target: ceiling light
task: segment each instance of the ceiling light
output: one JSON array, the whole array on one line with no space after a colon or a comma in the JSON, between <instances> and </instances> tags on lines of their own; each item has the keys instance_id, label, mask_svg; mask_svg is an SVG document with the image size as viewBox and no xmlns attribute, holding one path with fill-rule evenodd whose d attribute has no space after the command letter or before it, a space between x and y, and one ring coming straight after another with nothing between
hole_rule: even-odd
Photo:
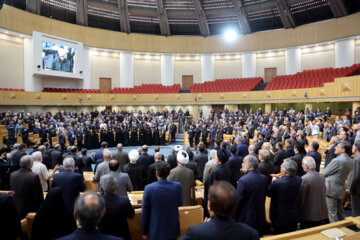
<instances>
[{"instance_id":1,"label":"ceiling light","mask_svg":"<svg viewBox=\"0 0 360 240\"><path fill-rule=\"evenodd\" d=\"M238 36L237 32L233 29L229 29L225 32L224 37L227 42L232 42L236 40Z\"/></svg>"}]
</instances>

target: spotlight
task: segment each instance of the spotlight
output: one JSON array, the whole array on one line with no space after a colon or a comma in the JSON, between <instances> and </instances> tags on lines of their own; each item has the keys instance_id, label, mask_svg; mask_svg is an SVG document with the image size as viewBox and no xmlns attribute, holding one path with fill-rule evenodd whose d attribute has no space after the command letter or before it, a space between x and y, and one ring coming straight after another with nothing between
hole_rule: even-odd
<instances>
[{"instance_id":1,"label":"spotlight","mask_svg":"<svg viewBox=\"0 0 360 240\"><path fill-rule=\"evenodd\" d=\"M236 40L238 36L237 32L233 29L229 29L225 32L224 37L227 42L232 42Z\"/></svg>"}]
</instances>

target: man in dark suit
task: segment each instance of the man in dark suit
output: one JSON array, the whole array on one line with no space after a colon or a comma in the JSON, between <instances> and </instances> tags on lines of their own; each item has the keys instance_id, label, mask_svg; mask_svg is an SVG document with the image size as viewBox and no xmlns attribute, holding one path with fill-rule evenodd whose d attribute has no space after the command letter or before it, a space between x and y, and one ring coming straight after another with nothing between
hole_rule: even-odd
<instances>
[{"instance_id":1,"label":"man in dark suit","mask_svg":"<svg viewBox=\"0 0 360 240\"><path fill-rule=\"evenodd\" d=\"M85 191L86 187L81 174L73 172L75 167L75 162L72 157L64 158L63 164L64 170L59 173L54 175L52 185L52 187L60 187L64 194L64 203L68 210L72 213L74 210L74 204L76 197L78 197L81 192Z\"/></svg>"},{"instance_id":2,"label":"man in dark suit","mask_svg":"<svg viewBox=\"0 0 360 240\"><path fill-rule=\"evenodd\" d=\"M0 194L0 208L1 216L0 220L1 232L1 238L4 239L9 239L13 240L14 239L18 240L21 239L22 233L21 224L21 220L17 211L15 203L12 196L15 193L11 191L4 194Z\"/></svg>"},{"instance_id":3,"label":"man in dark suit","mask_svg":"<svg viewBox=\"0 0 360 240\"><path fill-rule=\"evenodd\" d=\"M274 165L272 161L270 159L270 151L264 149L260 149L259 152L258 158L260 162L259 167L258 165L258 170L261 174L265 175L268 179L268 185L270 185L273 177L270 175L274 173Z\"/></svg>"},{"instance_id":4,"label":"man in dark suit","mask_svg":"<svg viewBox=\"0 0 360 240\"><path fill-rule=\"evenodd\" d=\"M102 189L105 193L104 197L105 201L106 212L99 225L99 230L103 233L113 235L118 237L122 237L126 240L130 240L131 239L127 221L127 218L133 218L135 214L134 210L128 198L123 196L119 196L116 194L118 186L117 180L114 176L110 175L105 175L102 179Z\"/></svg>"},{"instance_id":5,"label":"man in dark suit","mask_svg":"<svg viewBox=\"0 0 360 240\"><path fill-rule=\"evenodd\" d=\"M171 168L175 168L177 165L177 154L181 149L182 151L182 147L180 145L176 145L175 147L171 149L171 153L168 157L167 162L170 164Z\"/></svg>"},{"instance_id":6,"label":"man in dark suit","mask_svg":"<svg viewBox=\"0 0 360 240\"><path fill-rule=\"evenodd\" d=\"M165 239L175 239L179 236L180 232L179 216L178 207L182 205L182 192L181 183L169 181L167 179L171 169L169 164L161 161L156 165L156 173L158 181L148 185L145 188L142 203L141 230L144 239L156 240Z\"/></svg>"},{"instance_id":7,"label":"man in dark suit","mask_svg":"<svg viewBox=\"0 0 360 240\"><path fill-rule=\"evenodd\" d=\"M257 232L253 229L245 224L232 221L231 217L233 215L236 204L236 190L232 185L225 181L219 181L210 186L207 207L210 213L211 217L210 219L206 219L204 223L189 227L188 231L180 240L219 240L217 239L235 240L239 239L246 240L254 240L259 239Z\"/></svg>"},{"instance_id":8,"label":"man in dark suit","mask_svg":"<svg viewBox=\"0 0 360 240\"><path fill-rule=\"evenodd\" d=\"M29 155L24 155L20 160L20 169L10 174L10 189L16 192L14 197L15 203L19 214L21 219L26 217L27 213L32 212L37 212L40 206L44 199L43 194L42 188L39 176L31 171L33 163L33 158Z\"/></svg>"},{"instance_id":9,"label":"man in dark suit","mask_svg":"<svg viewBox=\"0 0 360 240\"><path fill-rule=\"evenodd\" d=\"M243 138L240 136L238 136L235 140L237 146L236 149L236 155L242 158L243 159L249 154L248 150L248 146L247 145L243 143Z\"/></svg>"},{"instance_id":10,"label":"man in dark suit","mask_svg":"<svg viewBox=\"0 0 360 240\"><path fill-rule=\"evenodd\" d=\"M237 150L237 146L235 144L230 147L230 151L231 155L229 159L225 164L227 164L230 168L231 169L233 178L237 181L240 178L241 174L240 170L242 167L243 158L237 155L236 154Z\"/></svg>"},{"instance_id":11,"label":"man in dark suit","mask_svg":"<svg viewBox=\"0 0 360 240\"><path fill-rule=\"evenodd\" d=\"M292 144L291 139L286 139L285 142L286 152L285 150L286 156L286 158L290 158L294 156L295 155L294 148Z\"/></svg>"},{"instance_id":12,"label":"man in dark suit","mask_svg":"<svg viewBox=\"0 0 360 240\"><path fill-rule=\"evenodd\" d=\"M280 173L280 169L283 162L283 160L287 158L286 153L283 149L283 144L281 142L277 142L275 146L276 150L275 154L274 155L274 173L276 174Z\"/></svg>"},{"instance_id":13,"label":"man in dark suit","mask_svg":"<svg viewBox=\"0 0 360 240\"><path fill-rule=\"evenodd\" d=\"M306 156L310 156L315 160L316 164L316 171L318 172L320 171L321 159L321 154L318 152L317 152L319 148L319 143L315 141L314 141L309 144L309 151L306 155Z\"/></svg>"},{"instance_id":14,"label":"man in dark suit","mask_svg":"<svg viewBox=\"0 0 360 240\"><path fill-rule=\"evenodd\" d=\"M139 152L136 150L131 150L129 153L130 163L125 165L123 168L123 172L128 174L130 178L133 188L134 191L141 191L143 190L146 183L146 174L143 166L138 163L137 162L137 161L139 157Z\"/></svg>"},{"instance_id":15,"label":"man in dark suit","mask_svg":"<svg viewBox=\"0 0 360 240\"><path fill-rule=\"evenodd\" d=\"M57 239L60 240L114 240L123 240L123 238L113 236L101 233L97 228L97 226L101 220L105 213L105 202L103 198L98 196L95 192L87 192L82 195L76 200L75 205L74 217L75 217L79 224L79 228L78 228L71 234L64 237Z\"/></svg>"},{"instance_id":16,"label":"man in dark suit","mask_svg":"<svg viewBox=\"0 0 360 240\"><path fill-rule=\"evenodd\" d=\"M198 148L199 152L198 153L194 158L194 161L197 165L197 175L196 179L200 180L200 182L203 178L204 169L205 165L208 161L208 154L206 153L205 152L206 149L204 144L203 143L199 143Z\"/></svg>"},{"instance_id":17,"label":"man in dark suit","mask_svg":"<svg viewBox=\"0 0 360 240\"><path fill-rule=\"evenodd\" d=\"M331 145L329 149L325 151L326 156L325 157L325 168L327 167L334 158L336 158L335 149L336 146L339 141L338 137L335 136L330 139L330 143Z\"/></svg>"},{"instance_id":18,"label":"man in dark suit","mask_svg":"<svg viewBox=\"0 0 360 240\"><path fill-rule=\"evenodd\" d=\"M49 155L46 151L46 147L44 145L40 145L38 149L41 153L42 157L42 162L47 168L48 169L53 169L51 164L51 160Z\"/></svg>"},{"instance_id":19,"label":"man in dark suit","mask_svg":"<svg viewBox=\"0 0 360 240\"><path fill-rule=\"evenodd\" d=\"M147 184L149 184L153 182L157 181L156 174L156 165L158 161L162 161L162 154L160 152L156 152L154 156L154 158L155 162L149 166L148 170L147 179Z\"/></svg>"},{"instance_id":20,"label":"man in dark suit","mask_svg":"<svg viewBox=\"0 0 360 240\"><path fill-rule=\"evenodd\" d=\"M300 190L302 181L300 177L296 176L297 168L297 163L289 159L285 159L281 167L281 172L284 176L276 180L269 186L267 194L271 198L270 211L270 217L274 230L275 234L279 234L294 231L296 231L300 216Z\"/></svg>"},{"instance_id":21,"label":"man in dark suit","mask_svg":"<svg viewBox=\"0 0 360 240\"><path fill-rule=\"evenodd\" d=\"M153 156L148 154L148 147L147 145L143 145L142 148L142 152L140 156L139 155L138 163L142 165L147 173L148 168L153 162L154 164L154 158Z\"/></svg>"},{"instance_id":22,"label":"man in dark suit","mask_svg":"<svg viewBox=\"0 0 360 240\"><path fill-rule=\"evenodd\" d=\"M353 168L349 175L348 182L349 189L351 194L352 210L352 216L360 216L360 141L357 141L353 146L352 150L354 154L355 155L353 164Z\"/></svg>"},{"instance_id":23,"label":"man in dark suit","mask_svg":"<svg viewBox=\"0 0 360 240\"><path fill-rule=\"evenodd\" d=\"M56 144L55 146L55 150L51 152L51 163L52 169L57 165L62 165L63 163L63 155L61 151L61 146L60 144Z\"/></svg>"},{"instance_id":24,"label":"man in dark suit","mask_svg":"<svg viewBox=\"0 0 360 240\"><path fill-rule=\"evenodd\" d=\"M252 227L258 231L260 235L263 235L266 229L265 207L266 189L267 191L268 178L262 174L257 171L258 164L258 160L253 156L248 155L244 160L242 165L245 175L239 179L237 190L237 200L236 209L234 217L237 222L244 223Z\"/></svg>"},{"instance_id":25,"label":"man in dark suit","mask_svg":"<svg viewBox=\"0 0 360 240\"><path fill-rule=\"evenodd\" d=\"M20 167L20 160L22 156L26 155L26 153L25 153L27 148L26 144L20 144L17 151L12 155L11 160L11 165L10 172L13 172L19 169Z\"/></svg>"}]
</instances>

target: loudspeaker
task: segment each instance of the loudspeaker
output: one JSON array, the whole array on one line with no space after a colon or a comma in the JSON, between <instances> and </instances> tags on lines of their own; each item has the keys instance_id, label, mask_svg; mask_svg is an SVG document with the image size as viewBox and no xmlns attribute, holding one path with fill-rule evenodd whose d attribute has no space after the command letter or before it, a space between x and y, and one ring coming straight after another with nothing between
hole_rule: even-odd
<instances>
[{"instance_id":1,"label":"loudspeaker","mask_svg":"<svg viewBox=\"0 0 360 240\"><path fill-rule=\"evenodd\" d=\"M4 0L0 0L0 11L2 9L4 2Z\"/></svg>"}]
</instances>

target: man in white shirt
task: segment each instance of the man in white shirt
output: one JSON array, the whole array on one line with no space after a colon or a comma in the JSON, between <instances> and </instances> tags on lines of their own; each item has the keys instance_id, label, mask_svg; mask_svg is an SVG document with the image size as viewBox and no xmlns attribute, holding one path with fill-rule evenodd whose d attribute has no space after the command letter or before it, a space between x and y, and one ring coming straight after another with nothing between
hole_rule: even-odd
<instances>
[{"instance_id":1,"label":"man in white shirt","mask_svg":"<svg viewBox=\"0 0 360 240\"><path fill-rule=\"evenodd\" d=\"M47 168L42 162L42 155L40 151L35 151L37 152L32 153L33 161L33 165L31 169L31 170L39 176L42 187L43 192L48 191L48 187L47 182L49 178L53 177L54 173L58 170L59 170L61 166L57 165L55 167L52 173L49 173Z\"/></svg>"}]
</instances>

